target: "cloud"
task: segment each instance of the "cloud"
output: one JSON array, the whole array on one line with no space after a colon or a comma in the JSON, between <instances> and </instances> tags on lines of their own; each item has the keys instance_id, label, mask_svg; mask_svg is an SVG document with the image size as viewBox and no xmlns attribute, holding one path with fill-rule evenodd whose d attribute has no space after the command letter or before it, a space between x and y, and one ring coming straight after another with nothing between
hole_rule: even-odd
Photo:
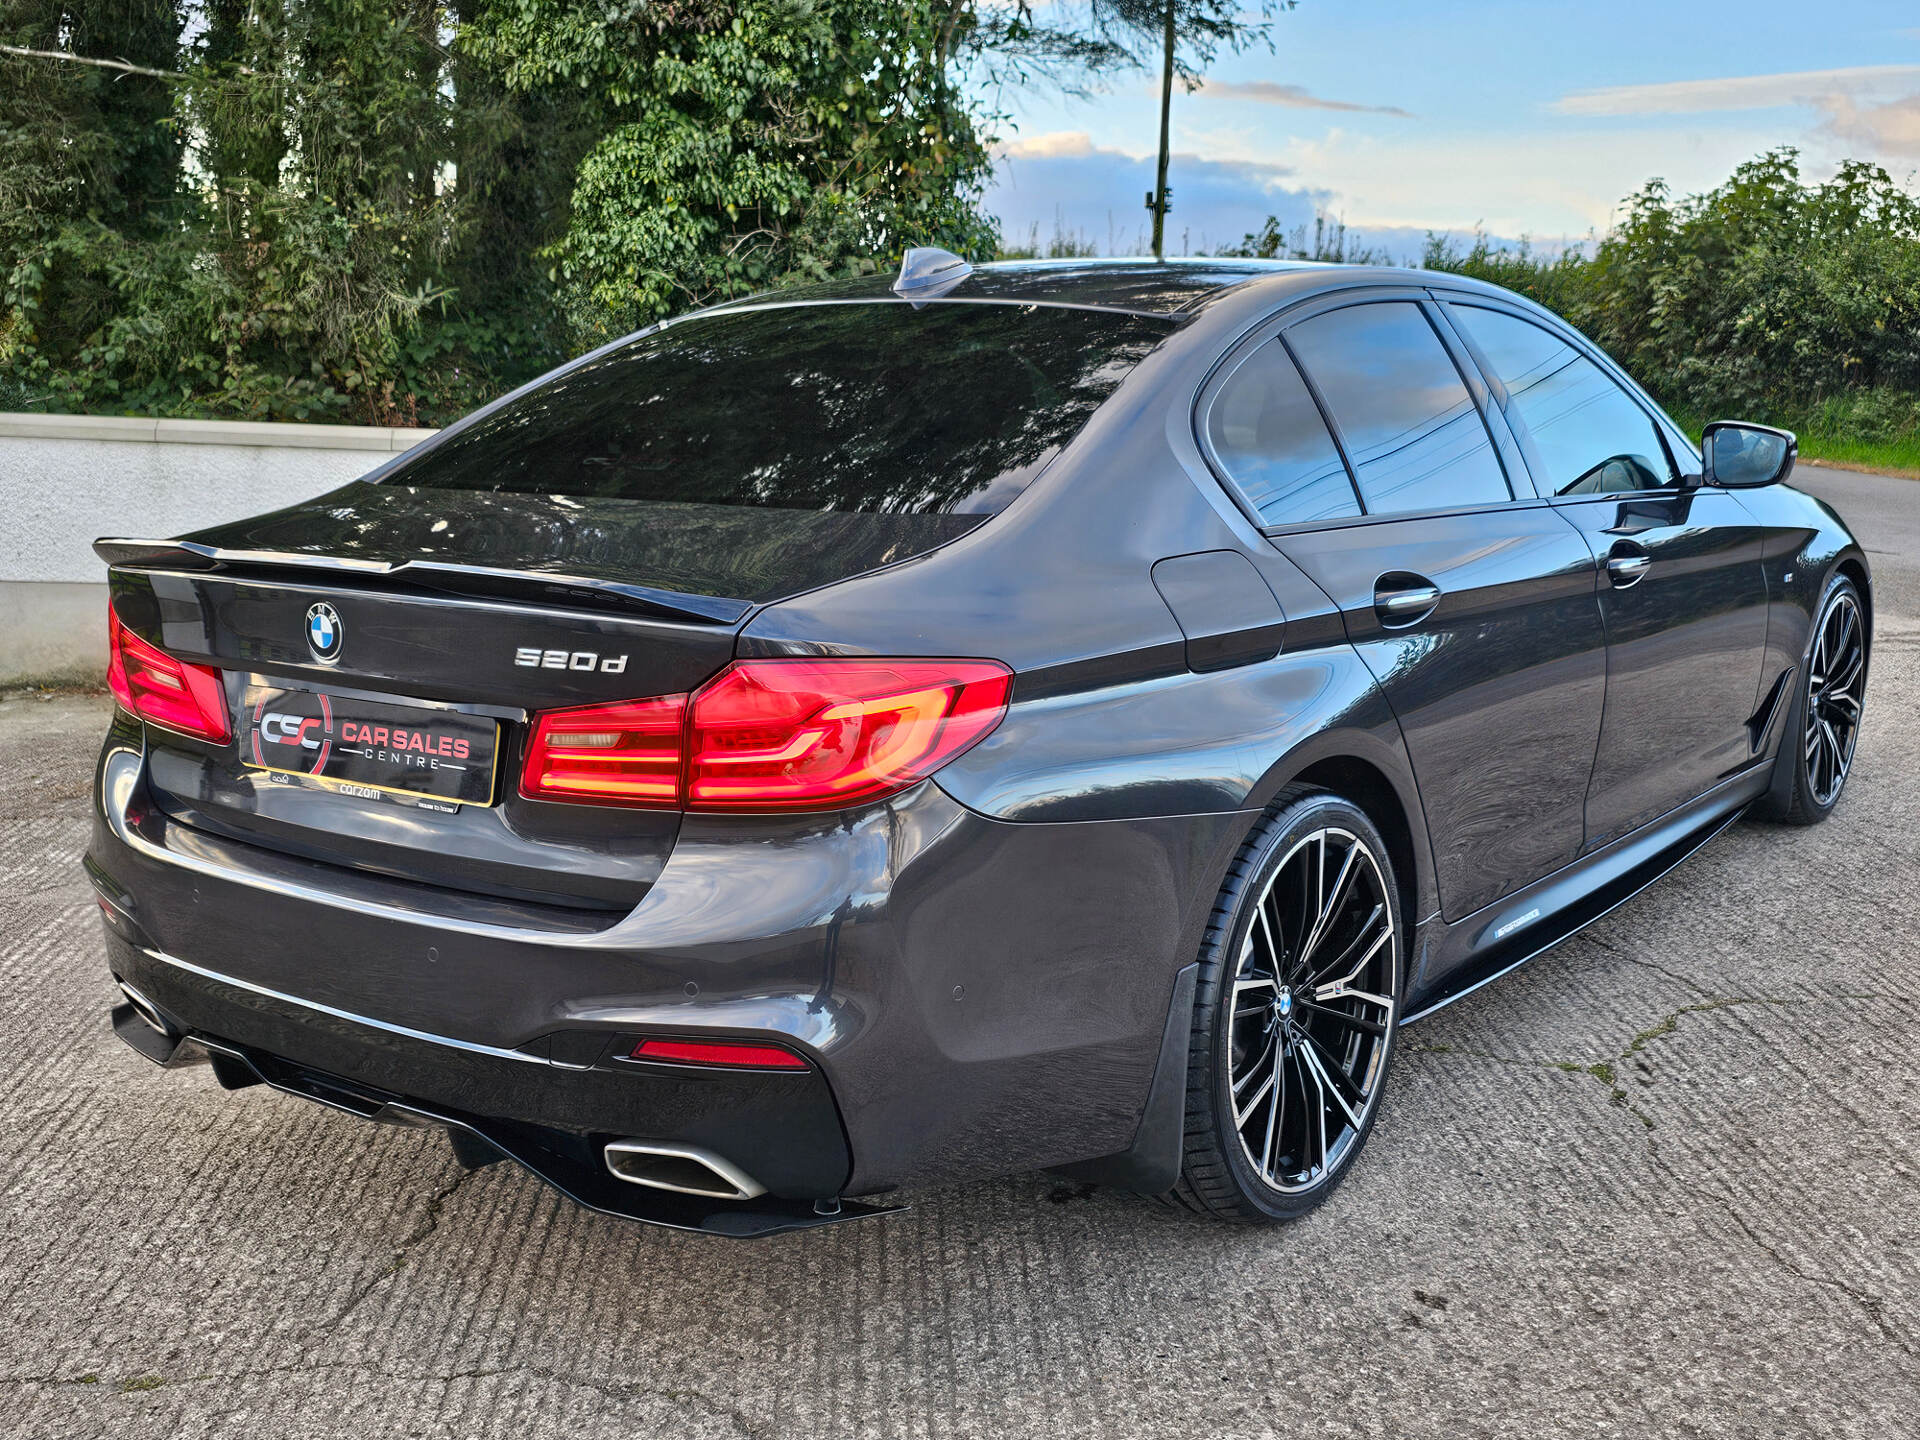
<instances>
[{"instance_id":1,"label":"cloud","mask_svg":"<svg viewBox=\"0 0 1920 1440\"><path fill-rule=\"evenodd\" d=\"M1920 93L1887 102L1863 105L1852 95L1835 95L1822 98L1818 103L1826 115L1825 133L1847 145L1863 150L1875 158L1920 160Z\"/></svg>"},{"instance_id":2,"label":"cloud","mask_svg":"<svg viewBox=\"0 0 1920 1440\"><path fill-rule=\"evenodd\" d=\"M1736 111L1802 104L1827 104L1838 98L1906 89L1920 91L1920 65L1886 65L1762 75L1728 77L1612 87L1569 93L1549 107L1559 114L1582 116L1642 116Z\"/></svg>"},{"instance_id":3,"label":"cloud","mask_svg":"<svg viewBox=\"0 0 1920 1440\"><path fill-rule=\"evenodd\" d=\"M1228 82L1207 80L1201 93L1210 98L1246 100L1262 104L1291 108L1386 115L1411 118L1411 113L1398 106L1365 104L1317 97L1301 86L1262 81L1244 82Z\"/></svg>"},{"instance_id":4,"label":"cloud","mask_svg":"<svg viewBox=\"0 0 1920 1440\"><path fill-rule=\"evenodd\" d=\"M1097 146L1085 132L1056 132L1018 139L1003 147L986 205L1000 220L1009 244L1023 244L1036 237L1042 248L1060 232L1112 254L1141 253L1149 246L1150 219L1142 200L1154 183L1155 158ZM1173 205L1169 218L1168 253L1197 252L1234 244L1274 214L1286 228L1309 222L1327 193L1301 184L1289 166L1246 159L1211 159L1178 150L1171 156L1170 183Z\"/></svg>"},{"instance_id":5,"label":"cloud","mask_svg":"<svg viewBox=\"0 0 1920 1440\"><path fill-rule=\"evenodd\" d=\"M986 205L1001 221L1008 244L1046 246L1059 235L1094 245L1100 254L1140 254L1150 249L1150 220L1141 200L1154 181L1155 158L1096 145L1085 132L1065 131L1024 137L1004 146ZM1167 240L1168 254L1215 252L1260 229L1269 215L1277 218L1284 233L1310 240L1315 215L1340 213L1334 191L1307 182L1293 165L1242 158L1208 158L1178 150L1171 157L1170 181L1174 199ZM1419 259L1427 238L1426 226L1387 223L1352 225L1349 240L1403 263ZM1471 244L1471 226L1453 225L1442 232L1463 244Z\"/></svg>"}]
</instances>

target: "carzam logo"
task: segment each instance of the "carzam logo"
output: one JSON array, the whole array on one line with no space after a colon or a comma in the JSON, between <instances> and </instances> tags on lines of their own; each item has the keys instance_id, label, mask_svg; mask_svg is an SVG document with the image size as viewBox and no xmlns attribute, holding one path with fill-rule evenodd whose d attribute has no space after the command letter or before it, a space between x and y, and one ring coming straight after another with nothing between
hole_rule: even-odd
<instances>
[{"instance_id":1,"label":"carzam logo","mask_svg":"<svg viewBox=\"0 0 1920 1440\"><path fill-rule=\"evenodd\" d=\"M603 656L596 652L521 647L515 650L515 665L519 667L582 672L595 672L607 674L622 674L626 668L628 655L624 653L618 656Z\"/></svg>"},{"instance_id":2,"label":"carzam logo","mask_svg":"<svg viewBox=\"0 0 1920 1440\"><path fill-rule=\"evenodd\" d=\"M338 612L328 603L318 602L309 607L306 613L306 628L307 642L314 658L322 663L331 664L338 660L344 639L344 628Z\"/></svg>"}]
</instances>

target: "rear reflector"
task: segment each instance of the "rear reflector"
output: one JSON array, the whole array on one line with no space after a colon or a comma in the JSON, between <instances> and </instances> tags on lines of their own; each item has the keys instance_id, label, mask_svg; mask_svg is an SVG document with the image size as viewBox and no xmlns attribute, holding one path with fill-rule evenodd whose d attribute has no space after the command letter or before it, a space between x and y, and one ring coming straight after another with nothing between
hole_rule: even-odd
<instances>
[{"instance_id":1,"label":"rear reflector","mask_svg":"<svg viewBox=\"0 0 1920 1440\"><path fill-rule=\"evenodd\" d=\"M807 1060L779 1046L731 1041L645 1039L632 1052L632 1059L740 1068L802 1070L809 1068Z\"/></svg>"},{"instance_id":2,"label":"rear reflector","mask_svg":"<svg viewBox=\"0 0 1920 1440\"><path fill-rule=\"evenodd\" d=\"M214 668L182 662L142 640L120 622L110 602L109 609L110 651L109 686L120 706L135 717L159 727L202 740L224 744L231 737L220 672Z\"/></svg>"},{"instance_id":3,"label":"rear reflector","mask_svg":"<svg viewBox=\"0 0 1920 1440\"><path fill-rule=\"evenodd\" d=\"M837 659L737 661L696 692L612 705L571 708L538 715L523 767L521 793L536 799L710 811L834 810L886 798L924 779L987 735L1006 714L1012 672L988 660Z\"/></svg>"}]
</instances>

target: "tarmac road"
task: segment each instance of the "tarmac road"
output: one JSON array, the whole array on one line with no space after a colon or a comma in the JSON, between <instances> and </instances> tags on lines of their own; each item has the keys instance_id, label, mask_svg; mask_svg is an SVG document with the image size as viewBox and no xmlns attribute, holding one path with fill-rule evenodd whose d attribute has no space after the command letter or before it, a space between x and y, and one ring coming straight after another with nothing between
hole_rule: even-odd
<instances>
[{"instance_id":1,"label":"tarmac road","mask_svg":"<svg viewBox=\"0 0 1920 1440\"><path fill-rule=\"evenodd\" d=\"M12 1040L0 1057L0 1434L16 1436L585 1437L1356 1435L1392 1437L1913 1436L1920 1421L1920 827L1920 482L1803 467L1800 483L1835 502L1873 553L1879 600L1872 689L1855 772L1840 811L1812 832L1743 824L1586 934L1408 1032L1377 1133L1344 1190L1312 1218L1278 1232L1222 1228L1040 1174L914 1194L907 1215L745 1245L644 1229L577 1210L508 1165L465 1174L436 1135L366 1125L262 1088L224 1095L203 1069L161 1073L111 1037L94 906L80 872L86 782L107 709L100 700L8 698L0 709L0 1013Z\"/></svg>"}]
</instances>

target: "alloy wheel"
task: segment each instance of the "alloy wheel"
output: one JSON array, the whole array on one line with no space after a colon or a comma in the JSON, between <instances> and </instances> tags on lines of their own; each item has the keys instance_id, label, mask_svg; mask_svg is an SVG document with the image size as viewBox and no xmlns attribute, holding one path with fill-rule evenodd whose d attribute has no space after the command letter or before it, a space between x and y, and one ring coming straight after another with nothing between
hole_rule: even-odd
<instances>
[{"instance_id":1,"label":"alloy wheel","mask_svg":"<svg viewBox=\"0 0 1920 1440\"><path fill-rule=\"evenodd\" d=\"M1346 829L1327 827L1301 838L1286 854L1259 897L1238 958L1231 993L1229 1085L1232 1121L1246 1159L1267 1185L1291 1195L1324 1183L1360 1139L1379 1094L1398 1009L1400 949L1380 863L1363 840Z\"/></svg>"},{"instance_id":2,"label":"alloy wheel","mask_svg":"<svg viewBox=\"0 0 1920 1440\"><path fill-rule=\"evenodd\" d=\"M1823 808L1834 803L1847 777L1858 735L1866 657L1864 628L1859 603L1853 594L1842 589L1822 615L1809 666L1805 732L1803 742L1809 788L1816 802Z\"/></svg>"}]
</instances>

